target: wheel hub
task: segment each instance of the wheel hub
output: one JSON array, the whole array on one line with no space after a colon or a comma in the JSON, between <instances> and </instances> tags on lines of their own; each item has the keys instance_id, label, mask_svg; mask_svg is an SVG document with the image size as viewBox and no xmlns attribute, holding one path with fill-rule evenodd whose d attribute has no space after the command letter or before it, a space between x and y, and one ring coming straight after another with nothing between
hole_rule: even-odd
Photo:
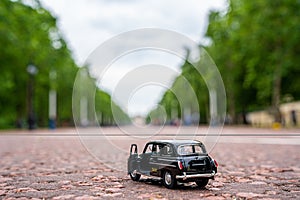
<instances>
[{"instance_id":1,"label":"wheel hub","mask_svg":"<svg viewBox=\"0 0 300 200\"><path fill-rule=\"evenodd\" d=\"M131 171L131 175L134 177L136 177L137 173L137 171L135 169L132 173Z\"/></svg>"},{"instance_id":2,"label":"wheel hub","mask_svg":"<svg viewBox=\"0 0 300 200\"><path fill-rule=\"evenodd\" d=\"M172 180L171 181L172 177L171 179L171 174L168 172L166 172L165 175L165 183L169 185L171 184Z\"/></svg>"}]
</instances>

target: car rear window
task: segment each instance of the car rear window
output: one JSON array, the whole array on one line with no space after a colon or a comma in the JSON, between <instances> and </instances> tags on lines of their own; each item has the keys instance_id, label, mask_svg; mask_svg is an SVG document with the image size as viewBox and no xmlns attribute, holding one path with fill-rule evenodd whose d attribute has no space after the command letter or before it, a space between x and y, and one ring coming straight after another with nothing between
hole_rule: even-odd
<instances>
[{"instance_id":1,"label":"car rear window","mask_svg":"<svg viewBox=\"0 0 300 200\"><path fill-rule=\"evenodd\" d=\"M204 154L206 153L204 148L200 145L196 144L186 144L178 146L177 151L179 155L187 155L200 154Z\"/></svg>"}]
</instances>

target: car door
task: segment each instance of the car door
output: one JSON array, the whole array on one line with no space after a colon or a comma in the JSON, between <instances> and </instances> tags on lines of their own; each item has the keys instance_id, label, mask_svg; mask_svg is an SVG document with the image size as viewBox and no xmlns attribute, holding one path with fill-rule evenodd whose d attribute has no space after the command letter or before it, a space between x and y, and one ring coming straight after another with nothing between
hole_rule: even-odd
<instances>
[{"instance_id":1,"label":"car door","mask_svg":"<svg viewBox=\"0 0 300 200\"><path fill-rule=\"evenodd\" d=\"M161 149L163 146L163 145L159 143L155 143L153 146L152 153L150 156L149 160L150 174L151 175L155 176L159 175L159 171L160 167L158 161L159 157L161 157L160 153Z\"/></svg>"},{"instance_id":2,"label":"car door","mask_svg":"<svg viewBox=\"0 0 300 200\"><path fill-rule=\"evenodd\" d=\"M128 171L130 174L133 170L137 170L138 169L139 159L137 146L136 144L132 144L130 150L130 152L128 160Z\"/></svg>"},{"instance_id":3,"label":"car door","mask_svg":"<svg viewBox=\"0 0 300 200\"><path fill-rule=\"evenodd\" d=\"M150 171L152 170L153 164L153 155L154 157L157 151L157 145L153 143L148 143L145 147L143 153L140 157L141 157L141 169L142 173L150 175Z\"/></svg>"}]
</instances>

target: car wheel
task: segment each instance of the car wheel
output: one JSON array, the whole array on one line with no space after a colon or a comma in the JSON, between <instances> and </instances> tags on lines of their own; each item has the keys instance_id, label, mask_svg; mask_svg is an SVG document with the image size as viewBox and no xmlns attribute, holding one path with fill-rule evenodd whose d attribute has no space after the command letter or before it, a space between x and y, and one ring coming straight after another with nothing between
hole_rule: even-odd
<instances>
[{"instance_id":1,"label":"car wheel","mask_svg":"<svg viewBox=\"0 0 300 200\"><path fill-rule=\"evenodd\" d=\"M171 171L166 170L163 174L163 185L167 188L171 189L175 187L176 187L176 183L177 183L175 176L173 175Z\"/></svg>"},{"instance_id":2,"label":"car wheel","mask_svg":"<svg viewBox=\"0 0 300 200\"><path fill-rule=\"evenodd\" d=\"M130 173L129 174L130 176L133 181L139 181L139 180L141 176L141 174L138 174L136 170L134 170Z\"/></svg>"},{"instance_id":3,"label":"car wheel","mask_svg":"<svg viewBox=\"0 0 300 200\"><path fill-rule=\"evenodd\" d=\"M204 179L200 179L196 181L196 183L198 186L199 187L204 187L208 184L209 180L210 179L205 178Z\"/></svg>"}]
</instances>

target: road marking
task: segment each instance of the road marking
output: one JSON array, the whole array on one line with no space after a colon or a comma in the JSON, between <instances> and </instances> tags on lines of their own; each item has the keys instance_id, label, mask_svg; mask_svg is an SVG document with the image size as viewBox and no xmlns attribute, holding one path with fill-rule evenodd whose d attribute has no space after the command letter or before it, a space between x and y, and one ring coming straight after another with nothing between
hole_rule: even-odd
<instances>
[{"instance_id":1,"label":"road marking","mask_svg":"<svg viewBox=\"0 0 300 200\"><path fill-rule=\"evenodd\" d=\"M255 144L273 144L290 145L300 145L300 137L287 137L283 138L265 137L223 137L219 139L218 143L236 143Z\"/></svg>"}]
</instances>

